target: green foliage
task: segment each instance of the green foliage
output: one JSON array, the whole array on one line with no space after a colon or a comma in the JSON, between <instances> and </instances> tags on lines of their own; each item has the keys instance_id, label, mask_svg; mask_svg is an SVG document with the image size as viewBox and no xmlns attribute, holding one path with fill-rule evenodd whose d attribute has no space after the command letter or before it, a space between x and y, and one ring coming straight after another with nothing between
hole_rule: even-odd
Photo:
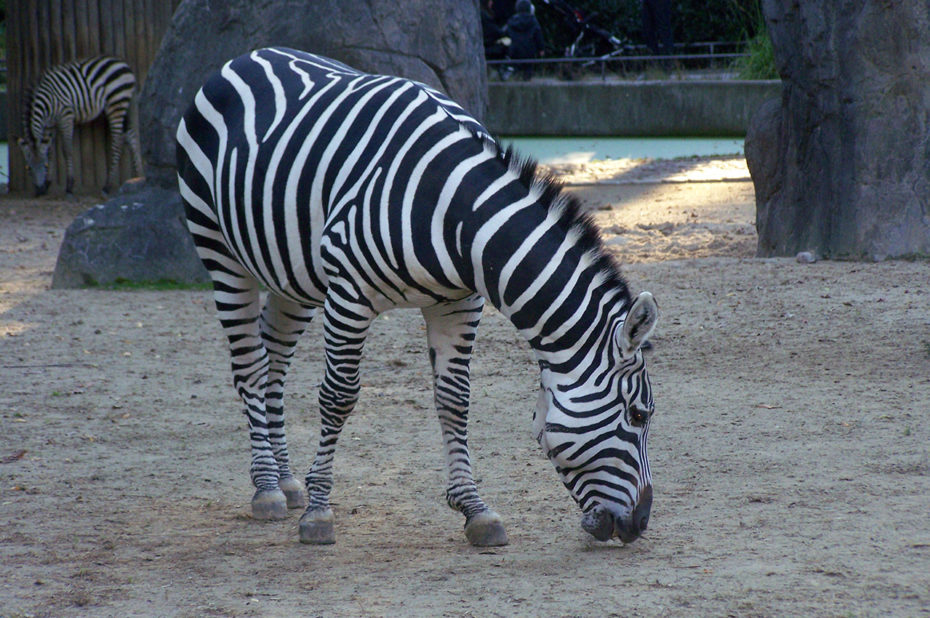
<instances>
[{"instance_id":1,"label":"green foliage","mask_svg":"<svg viewBox=\"0 0 930 618\"><path fill-rule=\"evenodd\" d=\"M675 2L674 27L676 42L688 43L718 41L740 41L749 39L755 36L759 25L763 23L758 18L761 14L760 0L680 0Z\"/></svg>"},{"instance_id":2,"label":"green foliage","mask_svg":"<svg viewBox=\"0 0 930 618\"><path fill-rule=\"evenodd\" d=\"M678 0L672 2L674 39L676 43L688 43L750 40L758 34L760 26L765 27L761 17L760 0ZM641 0L569 0L571 4L586 14L597 13L593 23L634 45L643 44L641 13ZM536 1L537 15L545 34L550 55L558 55L572 40L556 12L538 0Z\"/></svg>"},{"instance_id":3,"label":"green foliage","mask_svg":"<svg viewBox=\"0 0 930 618\"><path fill-rule=\"evenodd\" d=\"M776 68L773 46L767 31L763 29L748 41L746 50L750 55L746 58L740 59L736 64L736 68L741 79L778 79L779 75Z\"/></svg>"},{"instance_id":4,"label":"green foliage","mask_svg":"<svg viewBox=\"0 0 930 618\"><path fill-rule=\"evenodd\" d=\"M734 67L741 79L778 79L773 46L765 22L761 6L757 1L754 6L745 8L745 18L753 25L746 29L744 37L747 41L746 51L750 56L736 62Z\"/></svg>"},{"instance_id":5,"label":"green foliage","mask_svg":"<svg viewBox=\"0 0 930 618\"><path fill-rule=\"evenodd\" d=\"M6 48L6 31L7 27L6 20L6 0L0 0L0 60L5 61L7 57ZM6 78L6 72L0 72L0 86L5 86L7 81Z\"/></svg>"}]
</instances>

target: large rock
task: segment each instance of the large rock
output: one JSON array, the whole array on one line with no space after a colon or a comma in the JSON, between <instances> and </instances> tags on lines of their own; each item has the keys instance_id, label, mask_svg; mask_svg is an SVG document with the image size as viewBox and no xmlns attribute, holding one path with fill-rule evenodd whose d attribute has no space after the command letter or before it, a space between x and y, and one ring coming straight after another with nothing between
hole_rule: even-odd
<instances>
[{"instance_id":1,"label":"large rock","mask_svg":"<svg viewBox=\"0 0 930 618\"><path fill-rule=\"evenodd\" d=\"M184 0L176 11L142 89L140 111L144 152L148 167L147 176L168 185L174 181L175 150L174 136L178 121L206 77L230 59L257 47L286 46L329 56L365 71L408 77L439 88L481 120L487 107L487 86L477 0L311 0Z\"/></svg>"},{"instance_id":2,"label":"large rock","mask_svg":"<svg viewBox=\"0 0 930 618\"><path fill-rule=\"evenodd\" d=\"M127 184L119 195L107 202L93 207L77 217L67 228L52 278L52 288L76 288L125 282L159 282L168 281L181 284L208 283L209 276L197 256L188 230L180 197L177 191L152 185L138 186Z\"/></svg>"},{"instance_id":3,"label":"large rock","mask_svg":"<svg viewBox=\"0 0 930 618\"><path fill-rule=\"evenodd\" d=\"M780 106L764 105L751 123L745 151L757 192L758 256L793 255L805 249L829 258L873 259L930 254L930 20L926 1L874 2L867 0L825 0L821 2L798 2L794 0L763 0L763 7L783 85Z\"/></svg>"}]
</instances>

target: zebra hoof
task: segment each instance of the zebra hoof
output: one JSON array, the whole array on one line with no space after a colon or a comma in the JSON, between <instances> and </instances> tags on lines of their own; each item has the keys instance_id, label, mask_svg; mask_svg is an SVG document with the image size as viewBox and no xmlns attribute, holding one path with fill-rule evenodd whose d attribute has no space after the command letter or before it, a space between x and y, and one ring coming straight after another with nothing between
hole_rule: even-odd
<instances>
[{"instance_id":1,"label":"zebra hoof","mask_svg":"<svg viewBox=\"0 0 930 618\"><path fill-rule=\"evenodd\" d=\"M334 525L334 517L331 509L327 508L325 509L311 510L306 511L299 521L299 539L301 543L308 544L331 544L335 543Z\"/></svg>"},{"instance_id":2,"label":"zebra hoof","mask_svg":"<svg viewBox=\"0 0 930 618\"><path fill-rule=\"evenodd\" d=\"M465 535L471 545L481 547L503 546L509 543L507 535L499 515L493 511L489 510L477 514L467 519L465 526Z\"/></svg>"},{"instance_id":3,"label":"zebra hoof","mask_svg":"<svg viewBox=\"0 0 930 618\"><path fill-rule=\"evenodd\" d=\"M286 504L288 509L304 508L306 505L306 491L302 484L292 476L279 479L279 486L286 498Z\"/></svg>"},{"instance_id":4,"label":"zebra hoof","mask_svg":"<svg viewBox=\"0 0 930 618\"><path fill-rule=\"evenodd\" d=\"M258 520L276 520L285 519L287 515L287 501L284 492L280 489L257 490L251 499L252 517Z\"/></svg>"}]
</instances>

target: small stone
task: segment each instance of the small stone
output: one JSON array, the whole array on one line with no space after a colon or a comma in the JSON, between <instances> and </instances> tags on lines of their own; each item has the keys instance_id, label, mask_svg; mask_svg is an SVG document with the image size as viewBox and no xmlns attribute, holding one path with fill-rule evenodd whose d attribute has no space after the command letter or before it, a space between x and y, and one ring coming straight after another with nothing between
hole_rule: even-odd
<instances>
[{"instance_id":1,"label":"small stone","mask_svg":"<svg viewBox=\"0 0 930 618\"><path fill-rule=\"evenodd\" d=\"M796 256L796 262L804 264L808 264L816 262L817 258L812 252L808 251L801 251Z\"/></svg>"}]
</instances>

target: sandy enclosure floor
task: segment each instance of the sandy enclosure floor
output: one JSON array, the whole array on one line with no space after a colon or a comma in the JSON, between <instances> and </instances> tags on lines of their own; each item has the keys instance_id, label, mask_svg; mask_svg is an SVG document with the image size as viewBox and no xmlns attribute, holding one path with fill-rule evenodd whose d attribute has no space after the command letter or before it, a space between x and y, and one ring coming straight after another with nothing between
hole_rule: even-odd
<instances>
[{"instance_id":1,"label":"sandy enclosure floor","mask_svg":"<svg viewBox=\"0 0 930 618\"><path fill-rule=\"evenodd\" d=\"M5 428L0 454L0 615L467 616L911 616L930 614L930 263L919 262L800 264L791 259L756 259L752 186L738 175L740 162L719 162L731 177L674 179L672 168L638 163L559 171L592 209L634 290L651 290L662 311L649 362L658 410L649 436L656 497L647 537L629 545L593 542L580 530L579 512L529 433L537 376L528 347L496 311L486 311L473 360L472 448L484 498L504 516L512 544L487 551L467 545L461 516L445 507L439 431L433 416L423 322L415 311L397 311L379 318L366 351L361 401L343 436L336 462L336 546L312 547L297 543L297 511L284 522L262 523L250 520L247 433L230 378L225 344L207 291L50 291L49 285L58 245L70 220L94 202L29 201L4 196L0 202L0 407ZM308 467L317 440L316 388L322 374L319 323L302 340L289 384L291 455L299 471ZM688 173L709 162L691 161Z\"/></svg>"}]
</instances>

